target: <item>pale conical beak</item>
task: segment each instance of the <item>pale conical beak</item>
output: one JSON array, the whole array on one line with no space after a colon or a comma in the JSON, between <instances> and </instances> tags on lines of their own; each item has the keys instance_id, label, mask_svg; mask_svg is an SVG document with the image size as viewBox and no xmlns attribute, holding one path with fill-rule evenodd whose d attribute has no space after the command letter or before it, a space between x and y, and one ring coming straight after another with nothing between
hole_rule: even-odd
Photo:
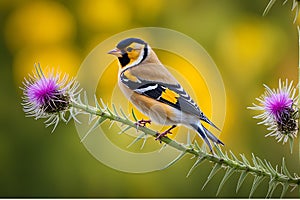
<instances>
[{"instance_id":1,"label":"pale conical beak","mask_svg":"<svg viewBox=\"0 0 300 200\"><path fill-rule=\"evenodd\" d=\"M112 50L107 53L110 54L114 55L118 57L122 57L122 53L121 50L120 50L117 48L116 48Z\"/></svg>"}]
</instances>

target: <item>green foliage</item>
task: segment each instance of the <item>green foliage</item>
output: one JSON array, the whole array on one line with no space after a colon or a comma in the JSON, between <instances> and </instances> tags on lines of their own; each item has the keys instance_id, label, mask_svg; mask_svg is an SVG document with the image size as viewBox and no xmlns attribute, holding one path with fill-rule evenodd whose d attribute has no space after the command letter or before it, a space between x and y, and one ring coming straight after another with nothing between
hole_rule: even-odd
<instances>
[{"instance_id":1,"label":"green foliage","mask_svg":"<svg viewBox=\"0 0 300 200\"><path fill-rule=\"evenodd\" d=\"M278 185L282 185L282 189L281 198L285 195L289 188L299 187L300 179L297 174L291 175L287 168L285 158L282 159L282 164L280 169L278 165L274 168L269 161L261 159L253 154L251 160L247 159L244 154L240 154L240 159L231 151L223 151L219 145L215 145L215 152L209 152L204 148L200 148L196 141L192 144L190 137L190 134L187 134L187 145L179 144L179 143L167 137L160 138L162 142L175 148L181 152L175 159L165 166L162 170L171 166L177 162L188 153L194 156L196 160L186 176L189 177L194 170L202 163L206 160L213 163L215 163L202 188L203 190L214 176L220 169L224 169L225 173L221 181L220 181L216 195L218 195L228 179L235 173L240 173L240 175L236 187L236 192L238 192L248 174L254 177L249 196L251 198L257 188L263 180L268 179L269 181L268 187L266 190L266 197L271 197ZM88 105L87 96L84 92L84 104L81 100L80 95L77 100L78 101L72 103L73 108L79 109L84 113L89 114L92 121L95 120L95 122L87 133L82 139L83 141L90 132L98 127L106 120L111 120L111 122L119 122L126 127L120 132L122 133L132 128L142 131L142 132L133 142L127 146L131 146L143 138L146 140L148 135L155 137L157 132L146 127L137 126L137 119L133 111L131 113L135 121L131 121L127 115L120 108L121 116L118 112L114 104L112 112L105 103L100 99L102 105L101 107L96 97L95 99L95 107Z\"/></svg>"}]
</instances>

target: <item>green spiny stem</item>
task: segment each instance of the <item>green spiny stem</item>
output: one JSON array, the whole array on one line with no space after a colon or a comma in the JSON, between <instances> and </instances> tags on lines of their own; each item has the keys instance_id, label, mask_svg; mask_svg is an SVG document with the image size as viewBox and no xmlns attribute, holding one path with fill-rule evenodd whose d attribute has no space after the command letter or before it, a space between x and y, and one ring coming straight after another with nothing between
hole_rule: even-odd
<instances>
[{"instance_id":1,"label":"green spiny stem","mask_svg":"<svg viewBox=\"0 0 300 200\"><path fill-rule=\"evenodd\" d=\"M298 26L297 25L298 37L298 99L300 99L300 27ZM298 153L299 165L300 163L300 140L298 140L299 142L298 149ZM298 136L299 134L300 121L298 118ZM299 188L299 198L300 196L300 186ZM298 109L300 109L299 107L298 105Z\"/></svg>"},{"instance_id":2,"label":"green spiny stem","mask_svg":"<svg viewBox=\"0 0 300 200\"><path fill-rule=\"evenodd\" d=\"M300 178L295 178L289 177L283 174L276 171L273 175L266 170L256 167L231 159L227 156L219 156L215 154L211 154L201 150L197 150L195 147L191 147L191 145L188 147L173 140L168 137L162 137L160 141L182 152L188 153L194 155L198 157L200 156L209 161L213 163L217 163L222 166L231 168L237 171L245 171L253 174L257 176L262 176L271 178L275 181L282 184L287 184L300 185ZM100 110L95 107L79 103L73 101L71 106L78 109L90 114L95 115L114 121L136 128L136 123L128 119L120 117L116 115L109 112ZM146 127L138 127L139 130L154 137L157 137L157 132Z\"/></svg>"}]
</instances>

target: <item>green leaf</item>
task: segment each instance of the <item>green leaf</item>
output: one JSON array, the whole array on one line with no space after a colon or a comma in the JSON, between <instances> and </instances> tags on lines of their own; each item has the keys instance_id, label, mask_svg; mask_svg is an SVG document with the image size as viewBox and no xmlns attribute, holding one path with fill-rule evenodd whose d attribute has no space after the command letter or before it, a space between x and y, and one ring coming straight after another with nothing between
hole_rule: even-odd
<instances>
[{"instance_id":1,"label":"green leaf","mask_svg":"<svg viewBox=\"0 0 300 200\"><path fill-rule=\"evenodd\" d=\"M268 198L271 191L275 184L276 184L273 178L271 178L268 184L268 192L267 190L266 198Z\"/></svg>"},{"instance_id":2,"label":"green leaf","mask_svg":"<svg viewBox=\"0 0 300 200\"><path fill-rule=\"evenodd\" d=\"M138 120L135 114L133 108L132 111L132 115L135 121L137 122Z\"/></svg>"},{"instance_id":3,"label":"green leaf","mask_svg":"<svg viewBox=\"0 0 300 200\"><path fill-rule=\"evenodd\" d=\"M194 148L198 151L202 151L199 145L195 139L194 141Z\"/></svg>"},{"instance_id":4,"label":"green leaf","mask_svg":"<svg viewBox=\"0 0 300 200\"><path fill-rule=\"evenodd\" d=\"M253 160L254 167L259 168L260 168L253 153L251 154L252 156L252 162Z\"/></svg>"},{"instance_id":5,"label":"green leaf","mask_svg":"<svg viewBox=\"0 0 300 200\"><path fill-rule=\"evenodd\" d=\"M269 188L268 191L269 189L267 196L267 197L271 198L276 188L279 183L274 181L274 183L273 181L270 185L269 183Z\"/></svg>"},{"instance_id":6,"label":"green leaf","mask_svg":"<svg viewBox=\"0 0 300 200\"><path fill-rule=\"evenodd\" d=\"M142 144L140 149L142 150L144 147L147 140L148 136L149 135L145 134L143 143Z\"/></svg>"},{"instance_id":7,"label":"green leaf","mask_svg":"<svg viewBox=\"0 0 300 200\"><path fill-rule=\"evenodd\" d=\"M270 0L268 4L263 13L263 16L265 16L269 11L272 7L276 1L277 0Z\"/></svg>"},{"instance_id":8,"label":"green leaf","mask_svg":"<svg viewBox=\"0 0 300 200\"><path fill-rule=\"evenodd\" d=\"M266 172L267 168L264 162L258 157L256 157L256 159L258 163L261 168L262 171Z\"/></svg>"},{"instance_id":9,"label":"green leaf","mask_svg":"<svg viewBox=\"0 0 300 200\"><path fill-rule=\"evenodd\" d=\"M98 110L101 110L101 108L97 99L96 95L94 95L94 99L95 105Z\"/></svg>"},{"instance_id":10,"label":"green leaf","mask_svg":"<svg viewBox=\"0 0 300 200\"><path fill-rule=\"evenodd\" d=\"M81 93L79 93L77 99L77 100L79 104L83 104L81 100Z\"/></svg>"},{"instance_id":11,"label":"green leaf","mask_svg":"<svg viewBox=\"0 0 300 200\"><path fill-rule=\"evenodd\" d=\"M199 163L200 164L205 160L205 156L202 156L198 157L196 161L189 171L186 177L189 177L190 175L194 170L198 165L199 167Z\"/></svg>"},{"instance_id":12,"label":"green leaf","mask_svg":"<svg viewBox=\"0 0 300 200\"><path fill-rule=\"evenodd\" d=\"M128 149L130 147L141 139L147 134L143 133L141 134L137 137L136 137L134 141L133 139L133 143L132 141L127 147Z\"/></svg>"},{"instance_id":13,"label":"green leaf","mask_svg":"<svg viewBox=\"0 0 300 200\"><path fill-rule=\"evenodd\" d=\"M184 150L182 153L181 151L181 154L168 164L164 167L160 170L163 170L171 166L181 159L186 153Z\"/></svg>"},{"instance_id":14,"label":"green leaf","mask_svg":"<svg viewBox=\"0 0 300 200\"><path fill-rule=\"evenodd\" d=\"M262 182L265 177L263 176L255 176L251 189L249 196L249 198L251 198L254 192L257 188L260 183Z\"/></svg>"},{"instance_id":15,"label":"green leaf","mask_svg":"<svg viewBox=\"0 0 300 200\"><path fill-rule=\"evenodd\" d=\"M129 124L128 126L118 133L119 134L121 134L125 132L131 128L132 128Z\"/></svg>"},{"instance_id":16,"label":"green leaf","mask_svg":"<svg viewBox=\"0 0 300 200\"><path fill-rule=\"evenodd\" d=\"M85 90L84 93L84 103L87 107L89 105L88 100L87 94Z\"/></svg>"},{"instance_id":17,"label":"green leaf","mask_svg":"<svg viewBox=\"0 0 300 200\"><path fill-rule=\"evenodd\" d=\"M128 116L126 116L121 107L120 109L121 113L125 119L128 119Z\"/></svg>"},{"instance_id":18,"label":"green leaf","mask_svg":"<svg viewBox=\"0 0 300 200\"><path fill-rule=\"evenodd\" d=\"M87 136L99 126L102 124L100 123L102 123L107 119L103 117L100 117L88 131L83 138L82 138L80 142L83 142Z\"/></svg>"},{"instance_id":19,"label":"green leaf","mask_svg":"<svg viewBox=\"0 0 300 200\"><path fill-rule=\"evenodd\" d=\"M109 112L110 116L114 116L114 115L111 110L107 107L106 106L106 110Z\"/></svg>"},{"instance_id":20,"label":"green leaf","mask_svg":"<svg viewBox=\"0 0 300 200\"><path fill-rule=\"evenodd\" d=\"M111 128L115 122L116 121L110 121L110 125L109 125L108 129L112 129Z\"/></svg>"},{"instance_id":21,"label":"green leaf","mask_svg":"<svg viewBox=\"0 0 300 200\"><path fill-rule=\"evenodd\" d=\"M119 117L119 115L115 106L115 104L112 104L112 105L115 115Z\"/></svg>"},{"instance_id":22,"label":"green leaf","mask_svg":"<svg viewBox=\"0 0 300 200\"><path fill-rule=\"evenodd\" d=\"M240 154L241 158L242 158L243 162L246 166L251 166L249 162L245 156L244 154Z\"/></svg>"},{"instance_id":23,"label":"green leaf","mask_svg":"<svg viewBox=\"0 0 300 200\"><path fill-rule=\"evenodd\" d=\"M221 168L221 164L217 163L216 162L208 177L202 188L202 191L204 189L207 184L219 170Z\"/></svg>"},{"instance_id":24,"label":"green leaf","mask_svg":"<svg viewBox=\"0 0 300 200\"><path fill-rule=\"evenodd\" d=\"M100 98L100 101L102 105L103 109L103 110L107 110L108 108L106 104L104 103L102 98Z\"/></svg>"},{"instance_id":25,"label":"green leaf","mask_svg":"<svg viewBox=\"0 0 300 200\"><path fill-rule=\"evenodd\" d=\"M220 147L221 146L214 144L216 145L214 145L217 151L218 156L221 158L225 158L225 156L222 151Z\"/></svg>"},{"instance_id":26,"label":"green leaf","mask_svg":"<svg viewBox=\"0 0 300 200\"><path fill-rule=\"evenodd\" d=\"M286 166L285 159L283 156L282 163L282 169L285 175L289 177L289 178L293 178L289 172Z\"/></svg>"},{"instance_id":27,"label":"green leaf","mask_svg":"<svg viewBox=\"0 0 300 200\"><path fill-rule=\"evenodd\" d=\"M231 150L229 150L229 152L233 160L234 159L237 163L241 163L240 162Z\"/></svg>"},{"instance_id":28,"label":"green leaf","mask_svg":"<svg viewBox=\"0 0 300 200\"><path fill-rule=\"evenodd\" d=\"M228 179L234 172L234 168L228 168L226 171L226 172L221 182L220 183L219 188L218 188L216 196L218 196L218 195L225 183Z\"/></svg>"},{"instance_id":29,"label":"green leaf","mask_svg":"<svg viewBox=\"0 0 300 200\"><path fill-rule=\"evenodd\" d=\"M283 197L286 193L288 189L289 185L290 184L286 183L283 185L282 192L280 198L284 198Z\"/></svg>"},{"instance_id":30,"label":"green leaf","mask_svg":"<svg viewBox=\"0 0 300 200\"><path fill-rule=\"evenodd\" d=\"M242 171L239 178L236 189L236 193L238 193L239 190L247 175L248 174L247 171Z\"/></svg>"},{"instance_id":31,"label":"green leaf","mask_svg":"<svg viewBox=\"0 0 300 200\"><path fill-rule=\"evenodd\" d=\"M187 137L187 146L190 147L191 146L191 142L190 133L188 130Z\"/></svg>"},{"instance_id":32,"label":"green leaf","mask_svg":"<svg viewBox=\"0 0 300 200\"><path fill-rule=\"evenodd\" d=\"M164 143L158 152L160 152L165 148L168 146L166 145L168 144Z\"/></svg>"},{"instance_id":33,"label":"green leaf","mask_svg":"<svg viewBox=\"0 0 300 200\"><path fill-rule=\"evenodd\" d=\"M269 162L266 160L264 160L267 168L268 170L272 175L273 176L275 176L277 173L274 169L270 163L271 162Z\"/></svg>"},{"instance_id":34,"label":"green leaf","mask_svg":"<svg viewBox=\"0 0 300 200\"><path fill-rule=\"evenodd\" d=\"M289 140L290 152L292 155L293 150L294 138L291 136L289 136Z\"/></svg>"}]
</instances>

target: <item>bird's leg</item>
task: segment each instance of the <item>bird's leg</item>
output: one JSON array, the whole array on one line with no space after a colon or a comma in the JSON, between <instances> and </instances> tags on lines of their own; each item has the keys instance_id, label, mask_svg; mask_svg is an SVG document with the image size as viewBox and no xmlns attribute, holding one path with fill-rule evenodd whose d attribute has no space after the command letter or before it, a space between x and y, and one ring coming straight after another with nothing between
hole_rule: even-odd
<instances>
[{"instance_id":1,"label":"bird's leg","mask_svg":"<svg viewBox=\"0 0 300 200\"><path fill-rule=\"evenodd\" d=\"M172 134L171 130L175 128L176 126L177 125L172 125L172 127L171 127L165 131L161 133L157 133L157 136L155 140L159 140L164 136L168 134Z\"/></svg>"},{"instance_id":2,"label":"bird's leg","mask_svg":"<svg viewBox=\"0 0 300 200\"><path fill-rule=\"evenodd\" d=\"M141 119L143 120L139 120L134 124L137 126L145 127L147 124L151 124L151 120L147 120Z\"/></svg>"}]
</instances>

